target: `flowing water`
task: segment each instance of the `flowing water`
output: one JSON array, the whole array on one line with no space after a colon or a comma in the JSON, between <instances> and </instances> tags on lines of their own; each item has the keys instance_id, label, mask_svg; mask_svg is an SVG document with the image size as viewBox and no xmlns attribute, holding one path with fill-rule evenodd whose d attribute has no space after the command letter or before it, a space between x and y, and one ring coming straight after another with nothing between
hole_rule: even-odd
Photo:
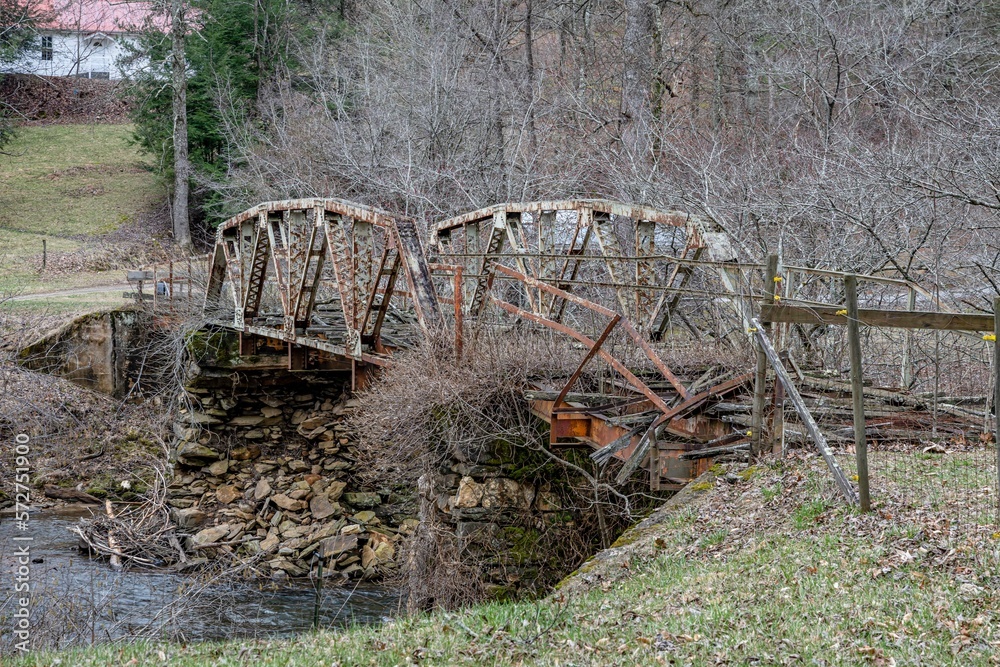
<instances>
[{"instance_id":1,"label":"flowing water","mask_svg":"<svg viewBox=\"0 0 1000 667\"><path fill-rule=\"evenodd\" d=\"M203 576L144 571L114 572L105 561L91 559L77 550L78 537L68 530L89 512L33 513L26 531L19 530L10 514L0 518L0 635L3 644L10 643L14 606L15 549L24 542L14 541L15 536L31 535L30 549L33 562L30 566L32 626L34 637L51 646L92 643L141 636L184 641L212 640L243 636L267 637L294 634L315 627L331 627L356 622L377 622L396 613L399 595L393 590L369 584L338 586L327 585L318 597L310 582L285 584L277 589L268 583L222 583Z\"/></svg>"}]
</instances>

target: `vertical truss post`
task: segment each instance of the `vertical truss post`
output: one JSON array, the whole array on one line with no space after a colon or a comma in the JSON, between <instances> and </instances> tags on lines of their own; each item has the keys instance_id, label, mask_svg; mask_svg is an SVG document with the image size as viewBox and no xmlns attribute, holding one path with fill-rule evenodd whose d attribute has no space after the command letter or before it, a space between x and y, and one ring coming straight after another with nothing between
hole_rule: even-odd
<instances>
[{"instance_id":1,"label":"vertical truss post","mask_svg":"<svg viewBox=\"0 0 1000 667\"><path fill-rule=\"evenodd\" d=\"M465 252L468 256L480 253L480 243L479 220L464 224L465 236ZM464 293L463 297L465 302L471 302L475 291L475 286L471 285L467 286L463 285ZM470 271L475 271L474 260L468 257L463 260L463 265Z\"/></svg>"},{"instance_id":2,"label":"vertical truss post","mask_svg":"<svg viewBox=\"0 0 1000 667\"><path fill-rule=\"evenodd\" d=\"M355 312L352 251L347 238L345 227L349 224L349 220L337 212L326 215L325 208L322 213L325 219L325 229L327 240L327 245L334 270L335 279L341 300L341 308L344 316L346 328L345 343L345 354L354 359L359 359L361 355L361 334L355 327ZM321 215L318 209L316 215Z\"/></svg>"},{"instance_id":3,"label":"vertical truss post","mask_svg":"<svg viewBox=\"0 0 1000 667\"><path fill-rule=\"evenodd\" d=\"M579 271L581 264L580 256L586 252L593 230L593 209L586 207L578 209L577 225L572 242L567 251L567 256L559 270L556 283L559 288L568 291L572 289L572 285L562 282L566 280L575 280ZM548 311L548 317L557 322L561 321L564 313L567 301L563 299L553 298ZM579 247L575 244L580 241Z\"/></svg>"},{"instance_id":4,"label":"vertical truss post","mask_svg":"<svg viewBox=\"0 0 1000 667\"><path fill-rule=\"evenodd\" d=\"M627 274L626 261L622 259L623 251L614 230L610 214L598 211L593 214L593 227L602 253L605 257L604 262L611 282L618 284L615 289L622 312L627 316L636 312L636 306L634 302L634 292L630 287L625 287Z\"/></svg>"},{"instance_id":5,"label":"vertical truss post","mask_svg":"<svg viewBox=\"0 0 1000 667\"><path fill-rule=\"evenodd\" d=\"M355 310L355 319L353 326L360 331L362 321L367 314L360 311L368 301L374 277L373 270L375 261L374 236L373 226L367 222L356 220L353 227L353 249L354 303L358 306Z\"/></svg>"},{"instance_id":6,"label":"vertical truss post","mask_svg":"<svg viewBox=\"0 0 1000 667\"><path fill-rule=\"evenodd\" d=\"M635 247L636 264L635 269L635 280L636 286L635 295L636 311L634 315L637 326L644 334L653 328L653 312L656 297L654 291L645 288L655 285L655 271L654 262L649 257L656 254L655 243L655 223L644 220L636 220Z\"/></svg>"},{"instance_id":7,"label":"vertical truss post","mask_svg":"<svg viewBox=\"0 0 1000 667\"><path fill-rule=\"evenodd\" d=\"M412 220L396 220L393 229L398 250L405 273L419 326L426 335L441 326L443 320L427 260L422 248L416 227Z\"/></svg>"},{"instance_id":8,"label":"vertical truss post","mask_svg":"<svg viewBox=\"0 0 1000 667\"><path fill-rule=\"evenodd\" d=\"M557 216L556 211L542 211L538 214L537 231L538 236L539 270L539 280L549 281L555 278L558 262L554 256L556 252L556 226ZM547 313L552 300L552 296L539 289L538 294L539 313Z\"/></svg>"},{"instance_id":9,"label":"vertical truss post","mask_svg":"<svg viewBox=\"0 0 1000 667\"><path fill-rule=\"evenodd\" d=\"M515 254L515 263L522 274L532 275L528 268L526 240L523 231L523 213L509 212L505 216L504 224L508 241ZM524 294L531 310L537 314L539 312L531 290L525 288Z\"/></svg>"},{"instance_id":10,"label":"vertical truss post","mask_svg":"<svg viewBox=\"0 0 1000 667\"><path fill-rule=\"evenodd\" d=\"M286 213L288 246L287 244L286 263L287 279L286 286L288 297L283 319L283 330L287 340L294 340L300 302L310 264L312 260L311 249L313 238L313 231L307 221L306 211L301 210L291 210Z\"/></svg>"},{"instance_id":11,"label":"vertical truss post","mask_svg":"<svg viewBox=\"0 0 1000 667\"><path fill-rule=\"evenodd\" d=\"M486 303L486 296L492 284L493 278L493 267L496 262L494 255L500 252L506 233L506 217L504 211L496 211L493 216L490 234L484 253L478 277L469 312L474 317L479 317Z\"/></svg>"},{"instance_id":12,"label":"vertical truss post","mask_svg":"<svg viewBox=\"0 0 1000 667\"><path fill-rule=\"evenodd\" d=\"M321 278L326 254L326 240L321 224L316 221L315 210L306 211L306 233L303 237L305 246L302 260L301 273L296 277L293 284L295 292L291 311L294 317L293 327L309 327Z\"/></svg>"},{"instance_id":13,"label":"vertical truss post","mask_svg":"<svg viewBox=\"0 0 1000 667\"><path fill-rule=\"evenodd\" d=\"M650 328L655 339L660 339L665 334L674 313L677 309L681 296L681 292L670 293L665 290L660 296L650 316ZM675 262L671 269L665 284L670 288L682 289L690 277L692 272L690 267L680 262ZM704 249L699 247L694 249L692 259L699 259ZM687 258L691 246L686 246L680 257L682 260ZM654 324L658 317L660 323Z\"/></svg>"},{"instance_id":14,"label":"vertical truss post","mask_svg":"<svg viewBox=\"0 0 1000 667\"><path fill-rule=\"evenodd\" d=\"M244 329L247 319L251 319L258 314L271 253L270 234L268 230L268 214L262 211L258 217L249 266L249 273L245 282L240 304L237 308L237 329Z\"/></svg>"},{"instance_id":15,"label":"vertical truss post","mask_svg":"<svg viewBox=\"0 0 1000 667\"><path fill-rule=\"evenodd\" d=\"M218 308L227 267L222 241L218 239L211 257L204 306L205 313L210 313ZM235 294L237 289L235 285L231 285ZM139 296L141 301L141 280ZM239 312L238 306L235 311Z\"/></svg>"},{"instance_id":16,"label":"vertical truss post","mask_svg":"<svg viewBox=\"0 0 1000 667\"><path fill-rule=\"evenodd\" d=\"M289 311L289 239L284 212L279 211L267 213L267 236L271 250L271 257L283 310L286 315Z\"/></svg>"},{"instance_id":17,"label":"vertical truss post","mask_svg":"<svg viewBox=\"0 0 1000 667\"><path fill-rule=\"evenodd\" d=\"M379 338L382 324L393 294L401 262L394 237L387 235L374 284L374 288L369 295L364 312L364 318L360 327L363 344L374 345L377 350L381 352ZM381 292L381 300L375 301Z\"/></svg>"},{"instance_id":18,"label":"vertical truss post","mask_svg":"<svg viewBox=\"0 0 1000 667\"><path fill-rule=\"evenodd\" d=\"M463 269L461 265L454 268L454 284L453 291L455 327L455 349L456 361L460 362L462 357L464 337L463 333L463 297L462 293L463 287Z\"/></svg>"}]
</instances>

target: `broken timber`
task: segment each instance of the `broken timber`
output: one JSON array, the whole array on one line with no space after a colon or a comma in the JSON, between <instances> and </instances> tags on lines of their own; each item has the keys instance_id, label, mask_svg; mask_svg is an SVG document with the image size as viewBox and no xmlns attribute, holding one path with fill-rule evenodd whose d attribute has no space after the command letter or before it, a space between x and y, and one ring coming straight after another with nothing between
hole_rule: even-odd
<instances>
[{"instance_id":1,"label":"broken timber","mask_svg":"<svg viewBox=\"0 0 1000 667\"><path fill-rule=\"evenodd\" d=\"M777 378L781 382L801 421L805 426L824 459L829 467L836 483L848 502L853 505L858 504L858 498L853 487L844 474L829 447L815 420L810 413L798 390L785 369L769 339L764 332L762 324L757 318L753 318L751 322L757 342L763 350L776 374Z\"/></svg>"}]
</instances>

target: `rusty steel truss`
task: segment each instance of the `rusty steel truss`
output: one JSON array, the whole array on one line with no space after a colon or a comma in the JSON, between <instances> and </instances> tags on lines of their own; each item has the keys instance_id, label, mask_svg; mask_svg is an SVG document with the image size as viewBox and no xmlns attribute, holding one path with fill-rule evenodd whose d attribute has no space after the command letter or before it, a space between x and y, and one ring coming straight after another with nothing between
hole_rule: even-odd
<instances>
[{"instance_id":1,"label":"rusty steel truss","mask_svg":"<svg viewBox=\"0 0 1000 667\"><path fill-rule=\"evenodd\" d=\"M220 226L211 260L206 296L206 313L237 331L254 347L257 339L282 341L354 362L384 365L399 341L388 341L385 335L386 322L393 311L412 313L414 323L424 335L441 323L440 309L415 221L335 199L299 199L263 203L233 217ZM267 296L273 298L269 308L262 307ZM406 307L397 295L406 293ZM232 305L224 305L223 291Z\"/></svg>"},{"instance_id":2,"label":"rusty steel truss","mask_svg":"<svg viewBox=\"0 0 1000 667\"><path fill-rule=\"evenodd\" d=\"M464 326L533 326L553 332L584 351L577 370L559 387L535 387L527 396L533 413L549 422L552 444L583 443L594 447L597 461L618 458L626 463L618 476L621 482L640 466L648 470L653 489L677 488L705 468L712 459L691 454L706 449L740 447L747 437L724 423L700 414L705 405L745 388L752 376L731 373L696 383L682 379L663 361L656 344L679 321L694 332L699 328L678 309L682 298L719 298L738 332L751 314L746 296L749 273L760 267L737 264L728 237L707 220L689 214L599 200L581 200L504 204L476 211L431 225L430 253L425 253L415 221L335 199L299 199L264 203L231 218L220 227L209 262L205 308L211 322L239 332L242 355L287 353L289 369L368 369L390 363L393 352L437 331L451 329L461 358ZM571 392L590 363L602 363L618 380L596 403Z\"/></svg>"},{"instance_id":3,"label":"rusty steel truss","mask_svg":"<svg viewBox=\"0 0 1000 667\"><path fill-rule=\"evenodd\" d=\"M504 263L536 282L523 292L525 304L531 313L557 322L563 320L568 300L546 291L538 285L548 284L569 292L598 290L611 297L605 305L617 311L638 330L654 337L662 336L670 325L670 319L696 267L714 270L725 292L740 292L735 253L727 235L705 218L678 211L665 211L602 200L567 200L500 204L439 222L433 229L433 244L444 260L462 265L470 282L466 284L467 315L478 317L488 305L487 293L497 277L495 267ZM747 322L750 313L740 313Z\"/></svg>"}]
</instances>

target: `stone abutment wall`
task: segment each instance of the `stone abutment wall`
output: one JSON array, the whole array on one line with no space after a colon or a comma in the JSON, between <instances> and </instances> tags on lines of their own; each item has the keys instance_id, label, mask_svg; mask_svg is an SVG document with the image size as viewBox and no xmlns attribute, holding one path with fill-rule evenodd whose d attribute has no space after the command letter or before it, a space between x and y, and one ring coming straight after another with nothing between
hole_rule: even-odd
<instances>
[{"instance_id":1,"label":"stone abutment wall","mask_svg":"<svg viewBox=\"0 0 1000 667\"><path fill-rule=\"evenodd\" d=\"M188 546L204 558L226 551L253 561L256 575L278 579L315 575L321 564L324 576L339 579L386 579L409 588L411 609L464 602L461 595L443 595L431 580L444 578L474 598L506 598L546 590L608 540L609 530L585 480L541 453L505 443L486 448L476 460L447 460L413 484L414 474L372 481L348 419L356 402L348 393L349 375L333 372L296 372L201 359L182 397L189 406L180 411L174 424L175 475L169 487L169 501L177 524L188 533ZM586 465L586 453L578 449L580 463Z\"/></svg>"}]
</instances>

